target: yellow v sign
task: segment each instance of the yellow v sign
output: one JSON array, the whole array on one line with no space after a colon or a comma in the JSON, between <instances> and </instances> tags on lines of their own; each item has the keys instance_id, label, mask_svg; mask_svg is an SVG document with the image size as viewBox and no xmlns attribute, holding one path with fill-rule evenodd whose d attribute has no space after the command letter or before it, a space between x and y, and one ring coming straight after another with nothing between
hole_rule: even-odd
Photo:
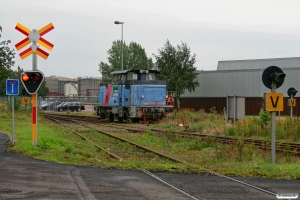
<instances>
[{"instance_id":1,"label":"yellow v sign","mask_svg":"<svg viewBox=\"0 0 300 200\"><path fill-rule=\"evenodd\" d=\"M30 103L30 98L28 97L22 97L22 104L25 104L26 105Z\"/></svg>"},{"instance_id":2,"label":"yellow v sign","mask_svg":"<svg viewBox=\"0 0 300 200\"><path fill-rule=\"evenodd\" d=\"M288 99L288 106L295 107L296 105L296 99L292 98L290 99Z\"/></svg>"},{"instance_id":3,"label":"yellow v sign","mask_svg":"<svg viewBox=\"0 0 300 200\"><path fill-rule=\"evenodd\" d=\"M268 111L283 111L283 94L281 93L267 93L266 92L264 101L265 105L265 110Z\"/></svg>"}]
</instances>

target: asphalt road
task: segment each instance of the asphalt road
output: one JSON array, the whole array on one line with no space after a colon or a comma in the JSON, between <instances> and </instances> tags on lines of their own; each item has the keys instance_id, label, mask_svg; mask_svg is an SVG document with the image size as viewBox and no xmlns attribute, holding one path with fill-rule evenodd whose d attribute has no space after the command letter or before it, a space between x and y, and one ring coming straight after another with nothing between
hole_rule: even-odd
<instances>
[{"instance_id":1,"label":"asphalt road","mask_svg":"<svg viewBox=\"0 0 300 200\"><path fill-rule=\"evenodd\" d=\"M86 167L82 167L71 165L45 162L14 153L6 150L6 144L9 140L7 135L0 132L0 199L26 199L30 200L41 199L83 199L92 200L96 199L149 200L173 199L175 200L194 199L141 171L131 170L118 170ZM163 173L154 173L171 183L175 184L186 191L194 194L201 199L240 199L244 200L251 199L277 199L275 195L271 195L238 183L228 179L220 177L207 175L181 174ZM275 193L300 193L300 180L278 180L255 178L249 178L235 177L237 179Z\"/></svg>"}]
</instances>

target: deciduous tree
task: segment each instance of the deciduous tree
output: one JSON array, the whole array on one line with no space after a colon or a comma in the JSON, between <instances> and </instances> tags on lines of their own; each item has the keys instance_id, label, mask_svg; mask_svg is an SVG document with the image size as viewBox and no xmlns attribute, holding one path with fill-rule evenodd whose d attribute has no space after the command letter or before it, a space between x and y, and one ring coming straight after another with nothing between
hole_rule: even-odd
<instances>
[{"instance_id":1,"label":"deciduous tree","mask_svg":"<svg viewBox=\"0 0 300 200\"><path fill-rule=\"evenodd\" d=\"M123 44L123 70L140 69L152 69L153 67L153 63L152 58L148 58L146 54L145 49L139 44L135 42L131 42L128 46L124 41ZM111 77L110 73L114 71L121 70L122 68L122 41L120 40L116 40L118 41L114 41L112 47L107 51L108 55L107 59L109 63L105 63L102 61L100 62L99 67L99 72L102 73L102 80L103 82L107 82L111 81Z\"/></svg>"},{"instance_id":2,"label":"deciduous tree","mask_svg":"<svg viewBox=\"0 0 300 200\"><path fill-rule=\"evenodd\" d=\"M196 87L200 85L197 79L197 75L196 68L194 65L196 61L195 58L196 54L191 54L191 51L187 44L182 42L181 45L177 45L176 47L172 46L168 39L166 43L161 49L158 49L158 54L154 56L156 60L156 65L157 69L161 72L160 79L167 81L167 89L169 92L173 92L176 100L178 108L180 108L180 104L179 97L183 94L185 90L189 90L190 92L194 91Z\"/></svg>"},{"instance_id":3,"label":"deciduous tree","mask_svg":"<svg viewBox=\"0 0 300 200\"><path fill-rule=\"evenodd\" d=\"M8 44L12 42L9 40L3 40L5 41L0 41L0 81L4 80L5 79L9 76L11 72L10 70L11 68L14 64L15 63L13 59L14 59L15 55L14 50L9 48ZM1 37L2 28L0 25L0 39Z\"/></svg>"}]
</instances>

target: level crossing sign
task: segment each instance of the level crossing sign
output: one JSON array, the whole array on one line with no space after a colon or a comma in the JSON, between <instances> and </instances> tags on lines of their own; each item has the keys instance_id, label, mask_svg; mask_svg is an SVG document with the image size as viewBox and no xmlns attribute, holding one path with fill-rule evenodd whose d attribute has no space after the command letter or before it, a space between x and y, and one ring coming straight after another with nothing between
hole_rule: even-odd
<instances>
[{"instance_id":1,"label":"level crossing sign","mask_svg":"<svg viewBox=\"0 0 300 200\"><path fill-rule=\"evenodd\" d=\"M15 45L15 46L18 51L32 42L32 46L25 50L19 54L22 60L32 54L36 54L40 56L45 59L47 59L49 55L49 53L48 53L37 46L37 43L41 45L51 51L54 46L54 44L53 44L41 37L50 31L54 29L54 27L52 23L50 23L37 31L36 29L32 30L32 31L27 28L18 22L15 28L17 30L26 36L26 38L21 41Z\"/></svg>"},{"instance_id":2,"label":"level crossing sign","mask_svg":"<svg viewBox=\"0 0 300 200\"><path fill-rule=\"evenodd\" d=\"M19 95L19 80L17 79L7 79L6 82L6 95Z\"/></svg>"}]
</instances>

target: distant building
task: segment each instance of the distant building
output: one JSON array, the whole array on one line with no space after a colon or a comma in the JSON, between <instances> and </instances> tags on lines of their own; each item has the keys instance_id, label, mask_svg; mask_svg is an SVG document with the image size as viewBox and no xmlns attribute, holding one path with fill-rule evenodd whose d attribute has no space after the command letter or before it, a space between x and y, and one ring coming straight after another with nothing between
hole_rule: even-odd
<instances>
[{"instance_id":1,"label":"distant building","mask_svg":"<svg viewBox=\"0 0 300 200\"><path fill-rule=\"evenodd\" d=\"M78 77L78 88L79 96L99 96L99 86L102 79L98 77Z\"/></svg>"},{"instance_id":2,"label":"distant building","mask_svg":"<svg viewBox=\"0 0 300 200\"><path fill-rule=\"evenodd\" d=\"M79 77L75 79L57 76L52 76L48 77L45 77L46 85L49 89L47 96L98 96L99 92L99 87L101 80L101 78L97 77Z\"/></svg>"},{"instance_id":3,"label":"distant building","mask_svg":"<svg viewBox=\"0 0 300 200\"><path fill-rule=\"evenodd\" d=\"M200 86L196 88L194 92L186 91L181 97L181 108L191 108L195 110L204 109L208 112L210 108L215 107L221 113L226 105L226 96L241 96L245 97L245 109L246 115L257 115L259 112L263 104L263 94L272 91L265 87L262 81L262 74L265 69L270 66L276 66L282 69L286 76L285 80L282 86L275 91L278 93L283 93L284 97L284 110L282 114L289 114L290 107L287 107L287 100L288 98L287 91L290 87L294 87L296 90L300 90L300 57L294 57L290 58L281 58L263 59L241 60L219 61L218 66L216 71L198 71L197 79L200 84ZM300 105L293 110L294 115L300 115ZM300 100L296 94L296 99Z\"/></svg>"}]
</instances>

